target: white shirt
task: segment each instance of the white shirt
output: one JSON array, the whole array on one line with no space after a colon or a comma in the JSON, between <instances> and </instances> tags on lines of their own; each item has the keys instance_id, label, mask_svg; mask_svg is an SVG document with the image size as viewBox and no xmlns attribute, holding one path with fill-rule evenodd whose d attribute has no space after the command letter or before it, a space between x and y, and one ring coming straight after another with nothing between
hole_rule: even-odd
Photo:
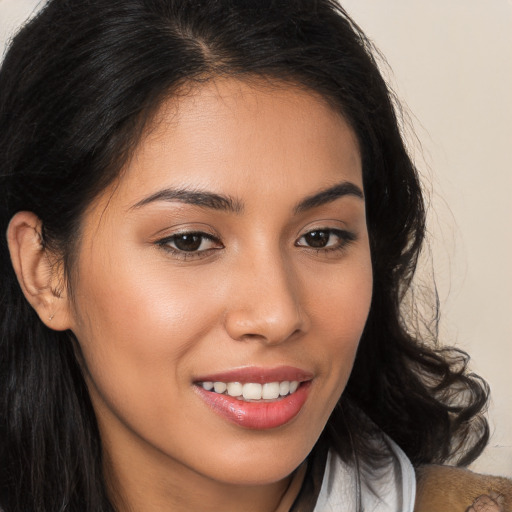
<instances>
[{"instance_id":1,"label":"white shirt","mask_svg":"<svg viewBox=\"0 0 512 512\"><path fill-rule=\"evenodd\" d=\"M392 455L390 464L373 474L369 482L361 481L361 509L365 512L413 512L415 499L416 487L415 473L412 464L402 450L392 440L386 439ZM356 512L358 503L356 473L353 467L346 464L331 450L328 455L323 481L314 512Z\"/></svg>"}]
</instances>

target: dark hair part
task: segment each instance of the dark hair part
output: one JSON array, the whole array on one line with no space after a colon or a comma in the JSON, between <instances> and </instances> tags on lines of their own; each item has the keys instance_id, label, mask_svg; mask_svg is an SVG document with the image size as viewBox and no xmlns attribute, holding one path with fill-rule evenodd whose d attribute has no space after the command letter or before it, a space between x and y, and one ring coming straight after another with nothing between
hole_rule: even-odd
<instances>
[{"instance_id":1,"label":"dark hair part","mask_svg":"<svg viewBox=\"0 0 512 512\"><path fill-rule=\"evenodd\" d=\"M0 233L5 233L10 218L21 209L34 212L43 222L43 243L61 254L68 273L72 267L73 251L79 238L81 216L92 199L118 176L159 104L188 83L204 81L216 76L258 77L305 87L321 95L345 116L358 137L363 160L363 174L375 285L371 309L349 383L322 436L348 461L355 455L371 468L373 453L367 442L376 425L398 443L416 465L453 459L463 465L477 457L488 440L488 425L481 415L489 393L484 382L466 370L467 357L463 353L435 347L434 343L409 332L400 311L404 293L409 289L425 233L425 213L417 173L404 147L393 99L379 72L370 42L335 0L52 0L14 39L0 70L0 187L3 196L0 208ZM11 265L4 235L0 244L0 293L0 450L1 454L0 503L7 511L112 511L103 480L101 444L93 410L74 350L72 335L47 329L24 298Z\"/></svg>"}]
</instances>

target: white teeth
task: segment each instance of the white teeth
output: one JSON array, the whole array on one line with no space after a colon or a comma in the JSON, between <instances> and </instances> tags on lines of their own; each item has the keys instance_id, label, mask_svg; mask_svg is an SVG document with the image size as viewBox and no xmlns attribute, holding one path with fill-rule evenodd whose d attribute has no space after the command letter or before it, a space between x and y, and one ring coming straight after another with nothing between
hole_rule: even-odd
<instances>
[{"instance_id":1,"label":"white teeth","mask_svg":"<svg viewBox=\"0 0 512 512\"><path fill-rule=\"evenodd\" d=\"M243 385L243 398L246 400L260 400L262 397L262 385L258 383L247 383Z\"/></svg>"},{"instance_id":2,"label":"white teeth","mask_svg":"<svg viewBox=\"0 0 512 512\"><path fill-rule=\"evenodd\" d=\"M288 394L290 390L290 382L288 381L284 381L279 384L279 394L282 396L284 396Z\"/></svg>"},{"instance_id":3,"label":"white teeth","mask_svg":"<svg viewBox=\"0 0 512 512\"><path fill-rule=\"evenodd\" d=\"M237 382L231 382L227 384L227 392L229 396L236 397L241 396L243 393L243 386L241 383Z\"/></svg>"},{"instance_id":4,"label":"white teeth","mask_svg":"<svg viewBox=\"0 0 512 512\"><path fill-rule=\"evenodd\" d=\"M215 382L213 386L214 389L216 393L223 393L225 392L227 388L227 384L223 382Z\"/></svg>"},{"instance_id":5,"label":"white teeth","mask_svg":"<svg viewBox=\"0 0 512 512\"><path fill-rule=\"evenodd\" d=\"M300 383L297 381L292 381L272 382L263 384L257 383L247 383L243 384L239 382L232 382L226 383L218 381L214 382L206 381L201 383L203 389L221 394L226 394L236 398L248 400L275 400L279 398L295 392L298 388Z\"/></svg>"},{"instance_id":6,"label":"white teeth","mask_svg":"<svg viewBox=\"0 0 512 512\"><path fill-rule=\"evenodd\" d=\"M261 395L263 399L277 399L279 396L280 386L279 382L274 382L272 383L267 383L263 384L262 389L262 395Z\"/></svg>"}]
</instances>

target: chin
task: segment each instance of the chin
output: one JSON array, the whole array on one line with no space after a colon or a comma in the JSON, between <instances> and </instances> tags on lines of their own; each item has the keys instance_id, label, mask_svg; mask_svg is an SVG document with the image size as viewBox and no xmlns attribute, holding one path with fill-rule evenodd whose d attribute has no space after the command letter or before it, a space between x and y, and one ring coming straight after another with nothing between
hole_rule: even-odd
<instances>
[{"instance_id":1,"label":"chin","mask_svg":"<svg viewBox=\"0 0 512 512\"><path fill-rule=\"evenodd\" d=\"M286 435L277 442L268 442L265 447L262 443L253 444L249 443L240 450L222 450L222 453L208 457L212 464L205 468L205 474L209 474L211 478L226 484L245 486L267 485L278 482L286 478L298 468L308 455L313 447L315 441L307 442L307 436L303 436L295 443L291 440L286 440Z\"/></svg>"}]
</instances>

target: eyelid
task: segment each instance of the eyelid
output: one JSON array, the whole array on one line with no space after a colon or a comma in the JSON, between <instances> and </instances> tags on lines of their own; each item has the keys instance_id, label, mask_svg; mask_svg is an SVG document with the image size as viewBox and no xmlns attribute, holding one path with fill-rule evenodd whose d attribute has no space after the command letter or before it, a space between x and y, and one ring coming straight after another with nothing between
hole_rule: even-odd
<instances>
[{"instance_id":1,"label":"eyelid","mask_svg":"<svg viewBox=\"0 0 512 512\"><path fill-rule=\"evenodd\" d=\"M346 249L348 245L357 240L358 237L356 233L345 229L330 227L322 227L311 227L302 233L296 240L295 245L306 250L312 250L318 253L323 253L340 252ZM339 242L332 245L327 245L323 247L316 247L305 244L300 244L299 241L309 234L315 232L326 232L332 235L338 236Z\"/></svg>"},{"instance_id":2,"label":"eyelid","mask_svg":"<svg viewBox=\"0 0 512 512\"><path fill-rule=\"evenodd\" d=\"M224 248L224 246L218 236L203 230L187 228L184 228L158 239L154 243L166 252L171 254L178 259L187 260L206 257L214 251ZM196 235L204 239L214 242L219 246L215 247L210 247L205 249L201 249L189 251L174 247L170 244L180 237L186 235Z\"/></svg>"}]
</instances>

